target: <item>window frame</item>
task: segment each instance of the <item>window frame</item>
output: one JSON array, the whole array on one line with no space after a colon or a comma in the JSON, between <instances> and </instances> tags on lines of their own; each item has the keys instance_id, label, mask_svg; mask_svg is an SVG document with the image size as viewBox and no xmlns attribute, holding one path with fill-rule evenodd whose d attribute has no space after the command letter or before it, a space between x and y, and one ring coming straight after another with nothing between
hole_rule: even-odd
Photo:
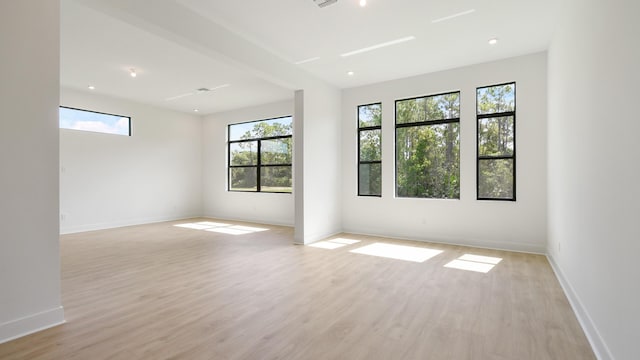
<instances>
[{"instance_id":1,"label":"window frame","mask_svg":"<svg viewBox=\"0 0 640 360\"><path fill-rule=\"evenodd\" d=\"M104 115L113 116L123 118L128 118L128 135L122 134L111 133L99 131L76 129L73 129L62 127L58 124L59 129L78 131L103 134L112 135L125 136L132 137L132 120L131 116L127 116L97 111L85 109L59 105L58 108L63 108L65 109L79 111Z\"/></svg>"},{"instance_id":2,"label":"window frame","mask_svg":"<svg viewBox=\"0 0 640 360\"><path fill-rule=\"evenodd\" d=\"M517 101L517 90L516 81L511 81L502 83L495 84L477 87L475 92L476 104L476 191L476 199L483 201L505 201L516 202L516 154L517 147L516 145L517 135L516 127L517 123L516 119ZM499 118L502 117L513 117L513 150L511 155L502 155L494 156L480 155L480 120L484 119ZM490 161L491 160L513 160L512 183L512 198L480 197L480 161ZM513 111L501 112L485 114L479 114L478 107L479 106L478 91L480 89L502 86L513 85L514 104Z\"/></svg>"},{"instance_id":3,"label":"window frame","mask_svg":"<svg viewBox=\"0 0 640 360\"><path fill-rule=\"evenodd\" d=\"M357 145L358 149L357 154L357 192L358 196L369 197L382 197L382 112L381 114L381 120L380 125L360 127L360 108L375 105L379 105L382 111L382 102L375 102L373 103L363 104L356 107L357 115L356 113L357 125ZM381 176L380 181L381 185L380 194L362 194L360 183L360 169L361 165L370 165L372 164L379 164L381 168ZM361 133L364 131L371 131L373 130L379 130L381 139L380 150L380 160L374 161L361 161Z\"/></svg>"},{"instance_id":4,"label":"window frame","mask_svg":"<svg viewBox=\"0 0 640 360\"><path fill-rule=\"evenodd\" d=\"M230 124L227 125L227 192L255 193L293 194L293 174L292 163L272 164L262 164L261 157L261 153L262 141L266 141L284 139L291 139L291 147L293 147L293 134L256 138L233 140L231 140L231 128L233 125L237 125L262 122L287 118L291 118L292 123L293 125L293 115L289 115L283 116L258 120L254 120ZM265 191L261 189L261 167L287 167L291 168L291 180L292 182L291 191ZM232 165L231 150L231 145L238 143L244 143L248 142L257 142L256 161L255 165ZM256 191L244 190L235 190L231 189L231 173L233 168L256 168ZM293 148L292 150L292 161L293 159Z\"/></svg>"},{"instance_id":5,"label":"window frame","mask_svg":"<svg viewBox=\"0 0 640 360\"><path fill-rule=\"evenodd\" d=\"M394 189L395 198L408 199L446 200L460 200L461 196L460 192L458 194L458 198L445 198L423 197L399 196L398 193L398 148L397 143L398 129L403 128L424 126L439 125L457 123L458 125L458 141L461 142L460 133L461 128L462 106L459 104L459 113L457 118L433 120L431 120L398 124L397 114L398 106L398 102L445 95L457 93L458 97L460 103L462 98L462 91L459 90L444 92L405 98L395 100L394 105L394 120L395 124L394 133L394 163L395 161L394 170ZM458 154L458 168L459 180L461 179L460 156ZM460 180L458 185L460 191L461 182Z\"/></svg>"}]
</instances>

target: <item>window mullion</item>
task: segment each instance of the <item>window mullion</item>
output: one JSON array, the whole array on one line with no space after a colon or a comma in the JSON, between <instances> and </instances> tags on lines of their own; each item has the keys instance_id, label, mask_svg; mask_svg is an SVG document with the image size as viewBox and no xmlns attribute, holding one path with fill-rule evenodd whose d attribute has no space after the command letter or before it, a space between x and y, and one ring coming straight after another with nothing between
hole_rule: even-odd
<instances>
[{"instance_id":1,"label":"window mullion","mask_svg":"<svg viewBox=\"0 0 640 360\"><path fill-rule=\"evenodd\" d=\"M357 136L357 192L358 196L367 196L380 197L382 180L381 176L382 150L381 146L382 134L382 114L381 103L374 103L370 104L357 106L357 123L358 127ZM363 146L374 153L364 157L370 158L379 154L381 160L377 161L362 161L363 151ZM364 135L366 139L366 143L361 142ZM380 143L375 144L376 140Z\"/></svg>"},{"instance_id":2,"label":"window mullion","mask_svg":"<svg viewBox=\"0 0 640 360\"><path fill-rule=\"evenodd\" d=\"M256 176L257 192L261 192L261 146L262 140L258 140L257 143L257 167Z\"/></svg>"},{"instance_id":3,"label":"window mullion","mask_svg":"<svg viewBox=\"0 0 640 360\"><path fill-rule=\"evenodd\" d=\"M291 161L292 141L292 116L233 124L228 125L228 152L227 163L228 191L246 191L248 187L253 192L270 192L291 193L292 183ZM235 162L242 164L251 163L251 165L231 165ZM252 170L232 170L237 168L243 168Z\"/></svg>"}]
</instances>

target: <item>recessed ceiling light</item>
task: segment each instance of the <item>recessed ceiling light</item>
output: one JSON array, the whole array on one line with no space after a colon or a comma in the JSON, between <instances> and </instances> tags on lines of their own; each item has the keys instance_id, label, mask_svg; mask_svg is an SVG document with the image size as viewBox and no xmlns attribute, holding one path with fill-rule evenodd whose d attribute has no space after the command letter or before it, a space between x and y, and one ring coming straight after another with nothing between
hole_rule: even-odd
<instances>
[{"instance_id":1,"label":"recessed ceiling light","mask_svg":"<svg viewBox=\"0 0 640 360\"><path fill-rule=\"evenodd\" d=\"M497 38L493 38L488 41L488 42L490 45L494 45L498 43L498 39Z\"/></svg>"},{"instance_id":2,"label":"recessed ceiling light","mask_svg":"<svg viewBox=\"0 0 640 360\"><path fill-rule=\"evenodd\" d=\"M470 14L476 11L474 10L476 9L471 9L462 12L456 13L451 15L436 19L432 20L432 23L437 23L449 20L462 16Z\"/></svg>"},{"instance_id":3,"label":"recessed ceiling light","mask_svg":"<svg viewBox=\"0 0 640 360\"><path fill-rule=\"evenodd\" d=\"M130 72L130 76L134 78L137 77L137 74L135 69L133 68L132 68L128 71Z\"/></svg>"},{"instance_id":4,"label":"recessed ceiling light","mask_svg":"<svg viewBox=\"0 0 640 360\"><path fill-rule=\"evenodd\" d=\"M360 0L359 3L361 7L365 7L367 3L367 1L365 0Z\"/></svg>"},{"instance_id":5,"label":"recessed ceiling light","mask_svg":"<svg viewBox=\"0 0 640 360\"><path fill-rule=\"evenodd\" d=\"M95 86L91 85L89 85L88 88L90 90L95 90Z\"/></svg>"},{"instance_id":6,"label":"recessed ceiling light","mask_svg":"<svg viewBox=\"0 0 640 360\"><path fill-rule=\"evenodd\" d=\"M347 74L349 76L353 76L355 73L352 71L348 71Z\"/></svg>"},{"instance_id":7,"label":"recessed ceiling light","mask_svg":"<svg viewBox=\"0 0 640 360\"><path fill-rule=\"evenodd\" d=\"M193 109L194 112L199 112L199 109Z\"/></svg>"},{"instance_id":8,"label":"recessed ceiling light","mask_svg":"<svg viewBox=\"0 0 640 360\"><path fill-rule=\"evenodd\" d=\"M393 45L399 44L405 42L416 39L415 38L415 36L410 36L406 37L390 41L378 44L364 48L345 53L344 53L339 56L343 57L346 57L366 52Z\"/></svg>"}]
</instances>

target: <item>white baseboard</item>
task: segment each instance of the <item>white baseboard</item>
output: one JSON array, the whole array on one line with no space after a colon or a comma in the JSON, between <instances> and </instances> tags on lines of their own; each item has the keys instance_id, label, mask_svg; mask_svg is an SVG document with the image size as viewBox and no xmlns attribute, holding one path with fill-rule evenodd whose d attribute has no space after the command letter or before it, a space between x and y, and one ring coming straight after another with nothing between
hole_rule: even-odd
<instances>
[{"instance_id":1,"label":"white baseboard","mask_svg":"<svg viewBox=\"0 0 640 360\"><path fill-rule=\"evenodd\" d=\"M64 316L64 310L62 306L55 308L0 324L0 344L43 330L65 323Z\"/></svg>"},{"instance_id":2,"label":"white baseboard","mask_svg":"<svg viewBox=\"0 0 640 360\"><path fill-rule=\"evenodd\" d=\"M591 318L571 285L565 277L563 273L551 255L547 255L548 260L567 297L572 308L596 356L600 360L613 360L614 358L600 334Z\"/></svg>"},{"instance_id":3,"label":"white baseboard","mask_svg":"<svg viewBox=\"0 0 640 360\"><path fill-rule=\"evenodd\" d=\"M294 241L295 244L302 245L307 245L336 236L337 235L344 233L343 231L335 231L337 232L332 232L330 233L306 236L303 243L297 242L299 241Z\"/></svg>"},{"instance_id":4,"label":"white baseboard","mask_svg":"<svg viewBox=\"0 0 640 360\"><path fill-rule=\"evenodd\" d=\"M203 217L200 215L180 215L176 216L170 216L156 217L142 218L101 223L70 226L61 226L60 233L61 235L68 234L91 231L102 230L122 227L140 225L169 221L183 220L186 219L198 218Z\"/></svg>"},{"instance_id":5,"label":"white baseboard","mask_svg":"<svg viewBox=\"0 0 640 360\"><path fill-rule=\"evenodd\" d=\"M433 243L452 245L464 246L487 249L509 251L542 255L546 255L546 249L545 245L525 243L487 241L479 240L455 239L421 238L417 237L387 234L373 233L368 233L356 230L346 229L345 228L344 233L367 236L385 237L394 239Z\"/></svg>"}]
</instances>

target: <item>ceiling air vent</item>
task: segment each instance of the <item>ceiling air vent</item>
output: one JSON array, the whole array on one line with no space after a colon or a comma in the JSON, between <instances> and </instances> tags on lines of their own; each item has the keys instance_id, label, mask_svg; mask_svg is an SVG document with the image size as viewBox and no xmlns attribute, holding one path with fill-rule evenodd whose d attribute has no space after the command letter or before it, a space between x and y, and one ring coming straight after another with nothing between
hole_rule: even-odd
<instances>
[{"instance_id":1,"label":"ceiling air vent","mask_svg":"<svg viewBox=\"0 0 640 360\"><path fill-rule=\"evenodd\" d=\"M321 8L328 6L337 2L339 0L313 0L315 4L316 4Z\"/></svg>"}]
</instances>

